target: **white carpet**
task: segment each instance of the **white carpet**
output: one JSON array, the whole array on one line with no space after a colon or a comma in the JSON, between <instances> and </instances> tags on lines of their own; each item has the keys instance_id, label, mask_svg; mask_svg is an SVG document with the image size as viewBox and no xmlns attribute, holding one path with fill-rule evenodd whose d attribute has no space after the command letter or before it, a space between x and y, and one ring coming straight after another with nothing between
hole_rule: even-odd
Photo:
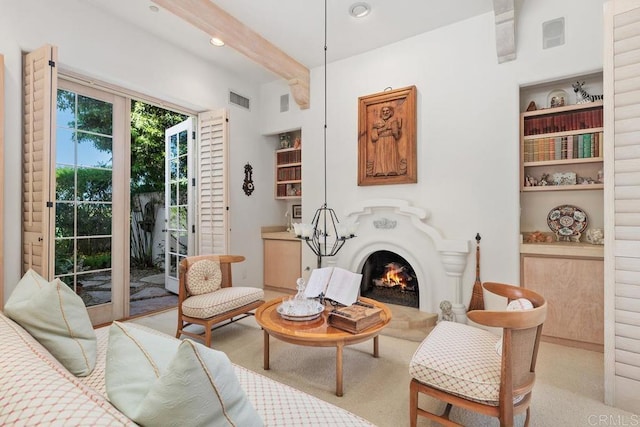
<instances>
[{"instance_id":1,"label":"white carpet","mask_svg":"<svg viewBox=\"0 0 640 427\"><path fill-rule=\"evenodd\" d=\"M409 426L409 409L408 405L409 384L408 363L419 343L388 336L380 336L380 359L371 357L372 341L346 347L344 351L344 397L335 397L335 349L297 346L271 338L270 371L263 370L263 332L251 317L213 331L212 347L225 352L234 363L295 387L351 411L382 427ZM632 425L640 420L638 416L607 406L603 402L603 354L549 343L542 343L538 359L537 380L532 397L531 426L545 427L568 426ZM177 312L173 310L148 317L132 320L171 335L176 334ZM454 409L451 418L468 426L499 426L497 420ZM421 397L421 406L438 405L435 401ZM419 417L418 426L430 426L430 421ZM522 425L524 417L518 417L516 426Z\"/></svg>"}]
</instances>

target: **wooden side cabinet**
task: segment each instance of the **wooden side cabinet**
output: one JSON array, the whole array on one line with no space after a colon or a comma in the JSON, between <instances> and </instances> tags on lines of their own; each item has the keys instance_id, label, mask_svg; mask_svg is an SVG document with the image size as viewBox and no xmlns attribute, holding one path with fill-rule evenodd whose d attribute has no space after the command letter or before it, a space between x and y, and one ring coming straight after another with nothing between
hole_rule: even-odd
<instances>
[{"instance_id":1,"label":"wooden side cabinet","mask_svg":"<svg viewBox=\"0 0 640 427\"><path fill-rule=\"evenodd\" d=\"M263 238L264 256L264 285L267 287L296 291L296 281L301 275L301 243L299 239L291 240L284 240Z\"/></svg>"},{"instance_id":2,"label":"wooden side cabinet","mask_svg":"<svg viewBox=\"0 0 640 427\"><path fill-rule=\"evenodd\" d=\"M604 342L604 259L587 259L564 257L530 255L522 254L521 259L522 286L538 292L547 299L548 313L543 328L543 336L549 341L602 351Z\"/></svg>"}]
</instances>

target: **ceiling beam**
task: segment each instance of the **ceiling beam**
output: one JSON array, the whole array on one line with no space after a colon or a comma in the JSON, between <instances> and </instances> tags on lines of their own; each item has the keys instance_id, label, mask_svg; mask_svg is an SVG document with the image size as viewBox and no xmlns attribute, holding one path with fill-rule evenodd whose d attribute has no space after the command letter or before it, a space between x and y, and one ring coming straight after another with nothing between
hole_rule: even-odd
<instances>
[{"instance_id":1,"label":"ceiling beam","mask_svg":"<svg viewBox=\"0 0 640 427\"><path fill-rule=\"evenodd\" d=\"M153 2L199 29L203 31L211 37L215 36L225 42L229 46L265 68L286 80L290 87L294 99L301 109L309 109L309 70L257 33L209 0L152 0Z\"/></svg>"},{"instance_id":2,"label":"ceiling beam","mask_svg":"<svg viewBox=\"0 0 640 427\"><path fill-rule=\"evenodd\" d=\"M514 0L493 0L495 20L495 27L496 47L499 64L516 59L515 28L515 15Z\"/></svg>"}]
</instances>

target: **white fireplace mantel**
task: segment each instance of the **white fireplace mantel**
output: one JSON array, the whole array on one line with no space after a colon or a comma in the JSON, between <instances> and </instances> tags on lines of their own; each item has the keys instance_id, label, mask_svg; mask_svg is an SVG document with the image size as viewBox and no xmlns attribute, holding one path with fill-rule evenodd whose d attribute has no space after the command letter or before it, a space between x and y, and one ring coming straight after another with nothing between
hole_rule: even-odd
<instances>
[{"instance_id":1,"label":"white fireplace mantel","mask_svg":"<svg viewBox=\"0 0 640 427\"><path fill-rule=\"evenodd\" d=\"M417 276L420 290L420 311L437 312L440 301L446 299L452 301L457 321L466 322L466 309L462 301L462 275L465 270L470 249L470 241L445 239L439 231L426 222L430 216L430 211L421 207L412 206L409 201L398 199L369 199L354 204L344 211L345 220L357 222L357 237L349 240L336 258L336 263L354 271L361 271L365 261L371 253L381 250L390 250L405 258L412 266Z\"/></svg>"}]
</instances>

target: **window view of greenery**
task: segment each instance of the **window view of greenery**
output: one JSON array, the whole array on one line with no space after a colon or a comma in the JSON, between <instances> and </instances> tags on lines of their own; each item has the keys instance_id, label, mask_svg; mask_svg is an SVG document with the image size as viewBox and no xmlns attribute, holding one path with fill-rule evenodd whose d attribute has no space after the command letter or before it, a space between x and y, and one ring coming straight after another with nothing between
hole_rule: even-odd
<instances>
[{"instance_id":1,"label":"window view of greenery","mask_svg":"<svg viewBox=\"0 0 640 427\"><path fill-rule=\"evenodd\" d=\"M71 91L59 90L57 95L56 162L55 275L81 295L87 305L101 304L111 300L112 215L113 177L113 107L110 103L80 95ZM164 130L185 120L186 116L133 100L131 112L131 188L120 189L121 194L131 194L131 268L158 268L161 260L153 258L152 248L161 242L154 242L153 233L157 208L164 203ZM95 292L83 292L83 288L95 287Z\"/></svg>"}]
</instances>

